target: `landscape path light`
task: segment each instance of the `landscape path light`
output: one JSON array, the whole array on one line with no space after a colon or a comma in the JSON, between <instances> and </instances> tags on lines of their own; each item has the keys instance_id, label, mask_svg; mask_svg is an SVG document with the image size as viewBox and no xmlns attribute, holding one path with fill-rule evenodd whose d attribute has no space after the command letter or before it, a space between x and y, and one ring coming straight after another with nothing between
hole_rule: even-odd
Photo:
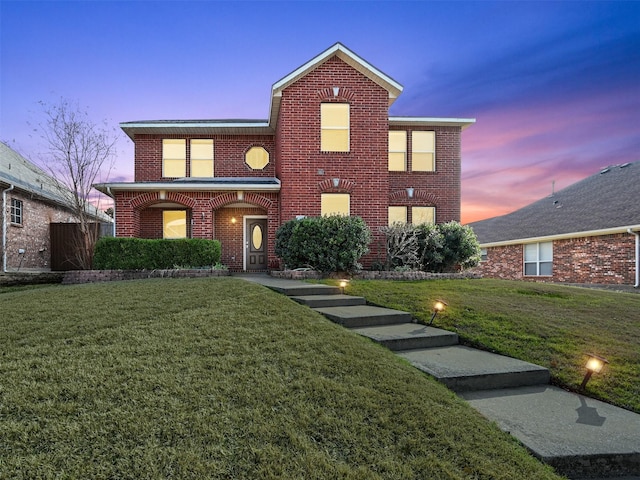
<instances>
[{"instance_id":1,"label":"landscape path light","mask_svg":"<svg viewBox=\"0 0 640 480\"><path fill-rule=\"evenodd\" d=\"M344 294L345 289L348 284L349 280L345 279L341 279L343 280L340 280L339 285L341 289L341 293Z\"/></svg>"},{"instance_id":2,"label":"landscape path light","mask_svg":"<svg viewBox=\"0 0 640 480\"><path fill-rule=\"evenodd\" d=\"M433 313L430 321L428 325L432 325L433 321L438 313L444 310L446 306L448 306L449 305L445 302L441 300L437 300L434 305L433 308Z\"/></svg>"},{"instance_id":3,"label":"landscape path light","mask_svg":"<svg viewBox=\"0 0 640 480\"><path fill-rule=\"evenodd\" d=\"M584 378L580 387L581 391L585 388L587 383L591 377L593 373L599 373L603 370L604 365L609 363L608 360L596 355L592 354L588 354L589 358L587 361L586 366L587 372Z\"/></svg>"}]
</instances>

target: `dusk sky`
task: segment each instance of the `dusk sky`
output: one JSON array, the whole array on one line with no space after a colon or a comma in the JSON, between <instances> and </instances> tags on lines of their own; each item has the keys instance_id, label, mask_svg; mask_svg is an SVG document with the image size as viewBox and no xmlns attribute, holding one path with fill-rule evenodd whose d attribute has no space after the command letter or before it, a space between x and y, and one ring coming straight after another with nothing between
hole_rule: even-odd
<instances>
[{"instance_id":1,"label":"dusk sky","mask_svg":"<svg viewBox=\"0 0 640 480\"><path fill-rule=\"evenodd\" d=\"M498 2L362 1L328 2L108 1L0 1L1 38L0 140L37 163L42 156L43 144L31 126L44 119L38 101L54 103L61 97L79 102L97 123L105 119L115 128L123 121L183 119L267 119L272 84L338 41L404 86L404 91L390 109L391 116L476 118L477 122L462 133L462 223L505 214L550 194L578 181L605 166L640 160L640 2ZM133 143L121 132L117 160L108 181L133 181Z\"/></svg>"}]
</instances>

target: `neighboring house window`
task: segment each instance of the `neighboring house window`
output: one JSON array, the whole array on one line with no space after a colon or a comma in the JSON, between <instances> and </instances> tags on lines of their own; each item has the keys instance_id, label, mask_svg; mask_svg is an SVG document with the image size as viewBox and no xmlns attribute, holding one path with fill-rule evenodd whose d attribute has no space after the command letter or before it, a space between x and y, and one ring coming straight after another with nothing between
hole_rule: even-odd
<instances>
[{"instance_id":1,"label":"neighboring house window","mask_svg":"<svg viewBox=\"0 0 640 480\"><path fill-rule=\"evenodd\" d=\"M269 154L267 150L262 147L256 146L251 148L246 152L245 157L245 161L247 165L251 168L255 170L262 170L268 165L269 161Z\"/></svg>"},{"instance_id":2,"label":"neighboring house window","mask_svg":"<svg viewBox=\"0 0 640 480\"><path fill-rule=\"evenodd\" d=\"M392 226L391 225L398 222L403 223L407 222L407 206L388 206L388 225Z\"/></svg>"},{"instance_id":3,"label":"neighboring house window","mask_svg":"<svg viewBox=\"0 0 640 480\"><path fill-rule=\"evenodd\" d=\"M435 171L435 131L412 131L412 171Z\"/></svg>"},{"instance_id":4,"label":"neighboring house window","mask_svg":"<svg viewBox=\"0 0 640 480\"><path fill-rule=\"evenodd\" d=\"M552 242L544 242L542 243L526 244L524 247L524 274L527 276L552 276L553 246Z\"/></svg>"},{"instance_id":5,"label":"neighboring house window","mask_svg":"<svg viewBox=\"0 0 640 480\"><path fill-rule=\"evenodd\" d=\"M162 168L163 169L162 176L172 178L181 178L186 176L186 141L183 139L163 139L163 144L162 157L163 161Z\"/></svg>"},{"instance_id":6,"label":"neighboring house window","mask_svg":"<svg viewBox=\"0 0 640 480\"><path fill-rule=\"evenodd\" d=\"M187 236L187 212L184 210L165 210L163 213L163 238L167 239L186 238Z\"/></svg>"},{"instance_id":7,"label":"neighboring house window","mask_svg":"<svg viewBox=\"0 0 640 480\"><path fill-rule=\"evenodd\" d=\"M328 152L349 152L350 115L349 104L343 103L321 103L321 151Z\"/></svg>"},{"instance_id":8,"label":"neighboring house window","mask_svg":"<svg viewBox=\"0 0 640 480\"><path fill-rule=\"evenodd\" d=\"M23 202L20 200L11 198L10 215L10 220L12 224L21 225L23 224Z\"/></svg>"},{"instance_id":9,"label":"neighboring house window","mask_svg":"<svg viewBox=\"0 0 640 480\"><path fill-rule=\"evenodd\" d=\"M212 139L192 139L190 142L191 177L214 177L214 145Z\"/></svg>"},{"instance_id":10,"label":"neighboring house window","mask_svg":"<svg viewBox=\"0 0 640 480\"><path fill-rule=\"evenodd\" d=\"M329 215L336 214L350 216L350 194L345 194L323 193L321 196L321 215Z\"/></svg>"},{"instance_id":11,"label":"neighboring house window","mask_svg":"<svg viewBox=\"0 0 640 480\"><path fill-rule=\"evenodd\" d=\"M412 207L412 224L415 225L425 224L426 223L435 224L435 207L416 207Z\"/></svg>"},{"instance_id":12,"label":"neighboring house window","mask_svg":"<svg viewBox=\"0 0 640 480\"><path fill-rule=\"evenodd\" d=\"M481 257L480 261L483 262L487 261L488 257L488 252L487 248L481 248Z\"/></svg>"},{"instance_id":13,"label":"neighboring house window","mask_svg":"<svg viewBox=\"0 0 640 480\"><path fill-rule=\"evenodd\" d=\"M407 142L406 131L389 131L389 136L388 171L406 171L406 164Z\"/></svg>"}]
</instances>

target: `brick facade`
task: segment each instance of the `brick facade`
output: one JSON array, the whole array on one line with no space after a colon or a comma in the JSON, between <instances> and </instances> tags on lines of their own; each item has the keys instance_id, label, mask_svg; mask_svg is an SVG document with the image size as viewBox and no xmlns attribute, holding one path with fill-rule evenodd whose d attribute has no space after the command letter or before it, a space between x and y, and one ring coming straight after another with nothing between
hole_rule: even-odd
<instances>
[{"instance_id":1,"label":"brick facade","mask_svg":"<svg viewBox=\"0 0 640 480\"><path fill-rule=\"evenodd\" d=\"M384 261L384 248L379 228L388 224L388 206L395 205L436 207L436 222L460 220L461 130L474 121L425 122L424 118L391 128L407 130L409 163L411 154L411 130L436 131L436 168L434 172L388 172L389 105L402 89L396 83L341 46L334 46L335 54L320 55L311 67L303 66L274 86L271 120L262 124L260 133L243 134L242 125L232 132L223 130L220 121L194 121L187 127L168 121L134 126L127 132L135 144L135 183L109 191L115 200L116 236L162 238L162 209L187 209L188 236L219 239L222 244L222 262L234 271L243 269L244 247L243 230L245 217L265 216L268 220L268 263L274 269L279 263L274 253L275 233L280 224L300 216L317 216L321 214L321 193L347 193L350 197L350 215L362 217L374 235L370 254L361 260L365 267L376 261ZM202 191L182 191L172 178L162 178L162 139L185 139L189 158L189 139L214 139L214 178L263 179L279 179L279 191L240 191L231 187L226 191L211 187L201 178ZM348 103L349 107L349 152L322 152L320 144L321 104L326 102ZM269 152L269 163L263 170L253 170L245 162L245 154L252 146L261 146ZM134 187L150 183L167 185L166 190ZM415 195L410 199L405 191L411 186ZM187 177L191 174L187 160Z\"/></svg>"},{"instance_id":2,"label":"brick facade","mask_svg":"<svg viewBox=\"0 0 640 480\"><path fill-rule=\"evenodd\" d=\"M25 194L18 190L13 190L7 194L7 271L13 271L27 269L49 270L51 263L50 238L49 223L62 223L73 221L71 213L65 209L36 199L32 199L31 195ZM22 225L10 224L10 207L12 198L23 202L23 220ZM0 217L0 231L2 227L2 217ZM24 254L19 253L20 248L24 250Z\"/></svg>"},{"instance_id":3,"label":"brick facade","mask_svg":"<svg viewBox=\"0 0 640 480\"><path fill-rule=\"evenodd\" d=\"M525 276L523 262L523 244L487 248L487 258L476 270L485 277L508 279L573 283L612 284L633 284L635 277L635 239L632 234L619 234L573 238L553 241L553 274L549 276Z\"/></svg>"}]
</instances>

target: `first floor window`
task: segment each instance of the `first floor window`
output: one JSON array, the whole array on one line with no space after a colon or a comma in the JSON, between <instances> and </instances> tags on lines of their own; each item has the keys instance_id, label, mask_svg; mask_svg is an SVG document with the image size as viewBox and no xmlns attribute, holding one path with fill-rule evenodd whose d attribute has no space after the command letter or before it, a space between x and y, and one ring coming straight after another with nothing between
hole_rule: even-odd
<instances>
[{"instance_id":1,"label":"first floor window","mask_svg":"<svg viewBox=\"0 0 640 480\"><path fill-rule=\"evenodd\" d=\"M167 239L186 238L187 236L187 214L186 210L165 210L163 213L163 238Z\"/></svg>"},{"instance_id":2,"label":"first floor window","mask_svg":"<svg viewBox=\"0 0 640 480\"><path fill-rule=\"evenodd\" d=\"M427 223L431 224L435 224L435 207L420 207L416 206L412 208L412 225L418 225Z\"/></svg>"},{"instance_id":3,"label":"first floor window","mask_svg":"<svg viewBox=\"0 0 640 480\"><path fill-rule=\"evenodd\" d=\"M388 225L390 226L396 223L407 223L407 206L388 206Z\"/></svg>"},{"instance_id":4,"label":"first floor window","mask_svg":"<svg viewBox=\"0 0 640 480\"><path fill-rule=\"evenodd\" d=\"M186 141L183 139L163 139L162 156L162 176L170 178L181 178L186 177Z\"/></svg>"},{"instance_id":5,"label":"first floor window","mask_svg":"<svg viewBox=\"0 0 640 480\"><path fill-rule=\"evenodd\" d=\"M526 244L524 247L524 275L529 276L552 276L553 246L552 242L540 242L542 243Z\"/></svg>"},{"instance_id":6,"label":"first floor window","mask_svg":"<svg viewBox=\"0 0 640 480\"><path fill-rule=\"evenodd\" d=\"M335 214L349 216L350 214L350 194L335 193L323 193L321 196L321 215L331 215Z\"/></svg>"},{"instance_id":7,"label":"first floor window","mask_svg":"<svg viewBox=\"0 0 640 480\"><path fill-rule=\"evenodd\" d=\"M23 225L23 201L16 199L11 199L10 213L11 223L19 225Z\"/></svg>"}]
</instances>

